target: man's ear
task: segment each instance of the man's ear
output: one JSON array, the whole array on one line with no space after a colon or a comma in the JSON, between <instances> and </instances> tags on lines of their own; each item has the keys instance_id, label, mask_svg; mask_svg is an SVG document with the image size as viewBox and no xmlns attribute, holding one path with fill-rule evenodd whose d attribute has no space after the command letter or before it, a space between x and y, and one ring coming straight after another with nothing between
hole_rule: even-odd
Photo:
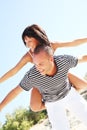
<instances>
[{"instance_id":1,"label":"man's ear","mask_svg":"<svg viewBox=\"0 0 87 130\"><path fill-rule=\"evenodd\" d=\"M54 60L53 56L50 56L50 59L53 63Z\"/></svg>"}]
</instances>

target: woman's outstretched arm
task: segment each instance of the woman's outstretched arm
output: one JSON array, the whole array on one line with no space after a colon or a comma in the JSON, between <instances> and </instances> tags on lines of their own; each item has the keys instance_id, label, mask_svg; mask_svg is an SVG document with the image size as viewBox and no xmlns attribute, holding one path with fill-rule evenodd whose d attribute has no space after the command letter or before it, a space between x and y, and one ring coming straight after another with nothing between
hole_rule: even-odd
<instances>
[{"instance_id":1,"label":"woman's outstretched arm","mask_svg":"<svg viewBox=\"0 0 87 130\"><path fill-rule=\"evenodd\" d=\"M57 42L51 43L53 49L56 50L57 48L68 47L74 47L78 46L87 42L87 38L81 38L83 39L78 39L68 42Z\"/></svg>"},{"instance_id":2,"label":"woman's outstretched arm","mask_svg":"<svg viewBox=\"0 0 87 130\"><path fill-rule=\"evenodd\" d=\"M0 83L1 83L13 76L27 64L28 62L32 62L32 58L30 54L27 52L21 59L17 64L17 65L7 72L1 77L0 78ZM87 42L87 38L82 38L84 39L77 39L73 41L69 42L62 42L64 43L57 42L51 43L52 47L54 50L54 52L57 48L66 47L72 47L80 45Z\"/></svg>"},{"instance_id":3,"label":"woman's outstretched arm","mask_svg":"<svg viewBox=\"0 0 87 130\"><path fill-rule=\"evenodd\" d=\"M13 76L25 66L28 62L32 62L32 59L29 53L27 52L21 59L17 64L17 65L7 72L1 77L0 78L0 83L1 83Z\"/></svg>"}]
</instances>

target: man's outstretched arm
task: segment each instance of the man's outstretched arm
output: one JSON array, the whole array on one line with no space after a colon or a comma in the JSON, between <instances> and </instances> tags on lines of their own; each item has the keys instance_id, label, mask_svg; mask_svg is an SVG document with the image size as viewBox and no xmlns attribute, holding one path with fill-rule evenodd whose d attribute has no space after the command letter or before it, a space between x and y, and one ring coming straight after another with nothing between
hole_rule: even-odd
<instances>
[{"instance_id":1,"label":"man's outstretched arm","mask_svg":"<svg viewBox=\"0 0 87 130\"><path fill-rule=\"evenodd\" d=\"M0 104L0 111L9 103L18 95L24 90L19 86L15 87L17 88L12 89L12 91L10 91Z\"/></svg>"}]
</instances>

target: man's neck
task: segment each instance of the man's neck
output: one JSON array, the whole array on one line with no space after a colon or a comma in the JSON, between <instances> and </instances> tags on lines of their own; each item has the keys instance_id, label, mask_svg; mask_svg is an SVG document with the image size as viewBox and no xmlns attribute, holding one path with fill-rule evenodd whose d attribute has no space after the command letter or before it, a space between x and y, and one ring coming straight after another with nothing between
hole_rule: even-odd
<instances>
[{"instance_id":1,"label":"man's neck","mask_svg":"<svg viewBox=\"0 0 87 130\"><path fill-rule=\"evenodd\" d=\"M55 62L54 61L52 68L49 73L49 74L46 75L50 76L54 76L56 74L57 70L57 66Z\"/></svg>"}]
</instances>

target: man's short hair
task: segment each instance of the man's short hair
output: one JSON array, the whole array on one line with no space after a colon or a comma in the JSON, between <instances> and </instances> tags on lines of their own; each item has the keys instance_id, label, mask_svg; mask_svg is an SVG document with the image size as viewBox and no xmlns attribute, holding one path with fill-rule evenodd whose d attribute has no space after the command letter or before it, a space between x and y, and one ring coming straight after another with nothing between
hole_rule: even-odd
<instances>
[{"instance_id":1,"label":"man's short hair","mask_svg":"<svg viewBox=\"0 0 87 130\"><path fill-rule=\"evenodd\" d=\"M41 45L38 45L34 50L34 54L38 54L43 51L47 53L49 55L53 55L53 51L52 47L51 47L47 45L43 45L45 44Z\"/></svg>"}]
</instances>

